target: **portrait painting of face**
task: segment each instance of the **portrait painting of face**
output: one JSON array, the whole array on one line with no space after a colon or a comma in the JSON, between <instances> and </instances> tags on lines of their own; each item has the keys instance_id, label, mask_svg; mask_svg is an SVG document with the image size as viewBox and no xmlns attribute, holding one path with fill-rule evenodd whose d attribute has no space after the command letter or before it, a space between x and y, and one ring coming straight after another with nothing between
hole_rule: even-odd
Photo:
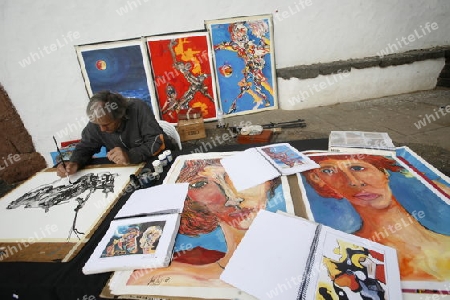
<instances>
[{"instance_id":1,"label":"portrait painting of face","mask_svg":"<svg viewBox=\"0 0 450 300\"><path fill-rule=\"evenodd\" d=\"M298 176L303 196L306 201L308 218L333 228L378 242L397 249L402 283L403 287L424 288L440 288L446 282L450 282L450 257L446 249L450 249L450 201L445 191L450 186L448 178L438 171L418 165L421 160L413 153L402 149L396 157L350 154L312 154L308 156L321 166L317 169L307 171ZM439 176L439 181L432 180ZM419 173L414 170L425 170Z\"/></svg>"},{"instance_id":2,"label":"portrait painting of face","mask_svg":"<svg viewBox=\"0 0 450 300\"><path fill-rule=\"evenodd\" d=\"M177 183L188 182L189 186L178 234L176 238L175 249L170 267L151 270L146 269L114 275L120 279L120 290L130 293L187 296L192 297L196 296L213 295L220 297L227 295L231 297L237 296L238 290L222 282L219 278L229 259L250 226L258 211L263 209L275 212L279 210L287 212L294 212L286 179L279 178L239 192L234 187L224 168L220 163L220 159L230 154L214 153L184 155L177 158L165 179L165 183Z\"/></svg>"}]
</instances>

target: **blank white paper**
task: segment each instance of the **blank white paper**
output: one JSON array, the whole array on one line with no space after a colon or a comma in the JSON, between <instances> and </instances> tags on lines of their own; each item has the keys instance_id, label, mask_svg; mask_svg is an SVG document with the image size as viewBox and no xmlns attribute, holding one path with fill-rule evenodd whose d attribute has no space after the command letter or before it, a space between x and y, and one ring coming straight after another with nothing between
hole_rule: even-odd
<instances>
[{"instance_id":1,"label":"blank white paper","mask_svg":"<svg viewBox=\"0 0 450 300\"><path fill-rule=\"evenodd\" d=\"M303 221L297 218L287 217L283 215L262 210L257 215L220 277L224 281L260 299L296 299L310 250L310 246L314 237L316 224Z\"/></svg>"},{"instance_id":2,"label":"blank white paper","mask_svg":"<svg viewBox=\"0 0 450 300\"><path fill-rule=\"evenodd\" d=\"M241 152L239 152L231 156L221 159L221 163L232 181L237 191L241 191L255 186L280 176L279 171L274 167L258 152L256 148L251 148Z\"/></svg>"},{"instance_id":3,"label":"blank white paper","mask_svg":"<svg viewBox=\"0 0 450 300\"><path fill-rule=\"evenodd\" d=\"M128 217L146 214L169 213L181 213L184 206L184 202L186 198L189 184L187 183L175 183L171 184L164 184L153 186L149 188L134 191L130 197L118 213L117 213L116 218Z\"/></svg>"}]
</instances>

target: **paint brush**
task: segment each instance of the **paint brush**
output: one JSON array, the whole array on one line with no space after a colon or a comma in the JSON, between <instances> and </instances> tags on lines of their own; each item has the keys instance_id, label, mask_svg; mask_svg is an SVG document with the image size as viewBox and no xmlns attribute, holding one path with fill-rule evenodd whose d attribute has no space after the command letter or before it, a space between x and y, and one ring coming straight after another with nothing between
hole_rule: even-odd
<instances>
[{"instance_id":1,"label":"paint brush","mask_svg":"<svg viewBox=\"0 0 450 300\"><path fill-rule=\"evenodd\" d=\"M65 162L63 158L63 156L60 150L57 142L55 137L53 135L53 139L55 143L57 150L58 153L61 159L61 161L65 170L67 171ZM68 180L71 185L72 183L71 181L68 173L66 173L67 175Z\"/></svg>"}]
</instances>

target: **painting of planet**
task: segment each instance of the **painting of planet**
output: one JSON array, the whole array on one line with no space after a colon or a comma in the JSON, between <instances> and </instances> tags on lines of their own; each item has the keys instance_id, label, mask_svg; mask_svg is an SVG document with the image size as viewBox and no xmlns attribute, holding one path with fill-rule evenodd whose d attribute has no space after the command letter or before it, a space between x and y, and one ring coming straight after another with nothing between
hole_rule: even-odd
<instances>
[{"instance_id":1,"label":"painting of planet","mask_svg":"<svg viewBox=\"0 0 450 300\"><path fill-rule=\"evenodd\" d=\"M76 47L81 69L89 96L90 97L97 92L104 90L109 90L113 92L117 92L128 98L138 98L144 100L152 109L155 113L155 117L159 118L159 110L156 104L156 100L147 52L145 45L140 39L132 40L102 43L92 45L84 45Z\"/></svg>"}]
</instances>

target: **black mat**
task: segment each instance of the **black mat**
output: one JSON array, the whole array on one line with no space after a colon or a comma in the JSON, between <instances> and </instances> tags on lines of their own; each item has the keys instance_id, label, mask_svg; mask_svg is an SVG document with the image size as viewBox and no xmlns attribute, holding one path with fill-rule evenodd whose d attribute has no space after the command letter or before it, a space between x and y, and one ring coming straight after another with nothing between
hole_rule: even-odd
<instances>
[{"instance_id":1,"label":"black mat","mask_svg":"<svg viewBox=\"0 0 450 300\"><path fill-rule=\"evenodd\" d=\"M82 273L82 268L94 249L105 233L111 221L129 197L131 194L125 194L118 202L92 237L90 241L83 248L77 256L69 262L65 263L16 263L0 262L0 299L3 300L33 300L40 299L51 300L55 299L60 300L103 299L98 296L112 273L95 274L87 276ZM289 142L300 151L309 150L326 150L328 146L328 139L319 139L317 140L302 140ZM262 144L250 145L243 145L236 144L232 145L223 145L213 149L214 152L240 151L255 146L262 146ZM174 158L179 155L190 154L196 147L186 147L181 151L177 151L173 152ZM162 177L158 181L152 182L152 185L160 184L168 169L167 167ZM93 163L101 163L103 160L97 160ZM147 166L151 165L150 161Z\"/></svg>"}]
</instances>

